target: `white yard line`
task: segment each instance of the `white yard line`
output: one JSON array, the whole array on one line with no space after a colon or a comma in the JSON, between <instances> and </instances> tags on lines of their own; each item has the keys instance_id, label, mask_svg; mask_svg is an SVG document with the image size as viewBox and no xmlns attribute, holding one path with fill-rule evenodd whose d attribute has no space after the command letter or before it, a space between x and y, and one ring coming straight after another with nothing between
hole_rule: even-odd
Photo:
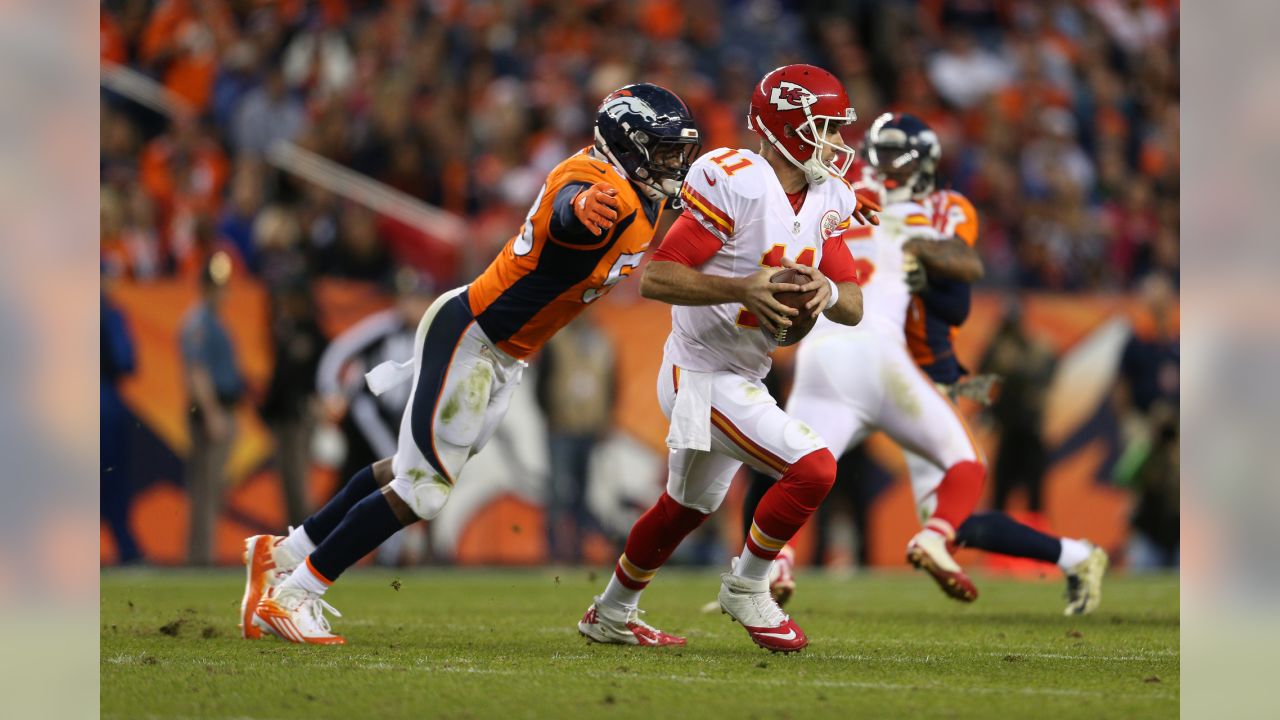
<instances>
[{"instance_id":1,"label":"white yard line","mask_svg":"<svg viewBox=\"0 0 1280 720\"><path fill-rule=\"evenodd\" d=\"M702 673L686 675L628 671L615 673L586 672L581 677L603 680L635 679L643 681L664 682L690 685L704 683L761 686L880 690L885 691L958 693L971 695L1016 694L1036 696L1153 699L1176 701L1178 694L1165 692L1131 693L1036 687L999 687L932 684L915 684L777 676L769 677L727 677ZM559 674L542 671L476 667L473 659L465 657L436 658L420 657L413 661L412 668L429 673L532 678L561 679ZM375 656L344 654L318 661L314 658L301 658L309 667L379 671L401 669L407 666L371 659ZM854 655L822 655L821 659L831 659L876 662L930 662L931 658L915 659L903 657L891 658ZM158 665L182 664L219 667L225 666L244 667L240 661L187 659L179 660L159 659ZM131 665L140 663L146 653L118 655L103 659L106 663ZM589 654L557 655L551 659L575 660L593 658ZM1060 656L1069 659L1103 659L1072 656Z\"/></svg>"}]
</instances>

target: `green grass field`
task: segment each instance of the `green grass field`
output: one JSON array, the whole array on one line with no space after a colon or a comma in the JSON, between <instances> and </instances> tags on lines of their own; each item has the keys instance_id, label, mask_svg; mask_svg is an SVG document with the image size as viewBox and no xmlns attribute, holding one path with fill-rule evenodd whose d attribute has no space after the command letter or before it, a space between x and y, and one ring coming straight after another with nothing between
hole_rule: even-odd
<instances>
[{"instance_id":1,"label":"green grass field","mask_svg":"<svg viewBox=\"0 0 1280 720\"><path fill-rule=\"evenodd\" d=\"M660 574L642 603L652 624L690 637L687 648L650 649L592 645L576 634L576 622L608 576L587 570L471 571L433 569L406 573L352 571L326 597L345 614L333 626L349 640L346 646L302 647L271 639L239 640L236 620L243 575L227 571L105 571L101 588L101 708L106 718L485 718L490 717L737 718L867 717L872 718L1126 718L1177 717L1179 691L1179 596L1176 576L1108 579L1102 609L1088 618L1063 618L1060 584L975 578L983 595L972 607L946 600L923 575L904 573L837 578L806 574L789 609L811 638L810 648L794 656L774 655L755 647L727 616L699 614L700 605L715 597L719 580L714 573L667 570Z\"/></svg>"}]
</instances>

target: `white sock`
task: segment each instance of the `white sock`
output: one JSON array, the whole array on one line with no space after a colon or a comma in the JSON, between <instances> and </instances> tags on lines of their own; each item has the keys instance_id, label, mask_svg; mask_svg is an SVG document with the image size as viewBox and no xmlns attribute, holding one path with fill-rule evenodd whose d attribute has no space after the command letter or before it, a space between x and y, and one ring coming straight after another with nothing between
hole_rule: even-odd
<instances>
[{"instance_id":1,"label":"white sock","mask_svg":"<svg viewBox=\"0 0 1280 720\"><path fill-rule=\"evenodd\" d=\"M744 548L733 569L733 575L755 580L767 580L773 560L761 558L753 553L745 544Z\"/></svg>"},{"instance_id":2,"label":"white sock","mask_svg":"<svg viewBox=\"0 0 1280 720\"><path fill-rule=\"evenodd\" d=\"M280 584L279 589L295 588L318 594L323 595L329 586L327 582L312 572L308 563L303 562Z\"/></svg>"},{"instance_id":3,"label":"white sock","mask_svg":"<svg viewBox=\"0 0 1280 720\"><path fill-rule=\"evenodd\" d=\"M281 546L299 563L316 549L316 545L308 536L303 526L292 527L285 539L281 542Z\"/></svg>"},{"instance_id":4,"label":"white sock","mask_svg":"<svg viewBox=\"0 0 1280 720\"><path fill-rule=\"evenodd\" d=\"M601 598L601 602L610 606L627 610L637 609L639 599L643 590L633 590L623 585L615 574L610 576L610 580Z\"/></svg>"},{"instance_id":5,"label":"white sock","mask_svg":"<svg viewBox=\"0 0 1280 720\"><path fill-rule=\"evenodd\" d=\"M1086 559L1087 559L1093 548L1087 543L1083 541L1064 537L1060 539L1061 547L1060 556L1057 563L1062 570L1067 571Z\"/></svg>"}]
</instances>

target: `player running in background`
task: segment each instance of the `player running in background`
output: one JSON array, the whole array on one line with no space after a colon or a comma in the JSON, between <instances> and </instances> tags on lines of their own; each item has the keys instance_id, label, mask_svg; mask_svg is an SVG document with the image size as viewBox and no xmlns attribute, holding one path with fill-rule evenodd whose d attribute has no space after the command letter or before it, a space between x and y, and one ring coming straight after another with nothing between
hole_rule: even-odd
<instances>
[{"instance_id":1,"label":"player running in background","mask_svg":"<svg viewBox=\"0 0 1280 720\"><path fill-rule=\"evenodd\" d=\"M942 236L932 227L927 210L911 198L910 181L925 161L922 137L934 134L914 116L880 115L867 132L865 151L873 177L884 193L880 224L869 233L858 227L842 235L856 261L867 312L861 325L847 329L821 319L796 353L795 381L786 409L821 435L837 455L862 442L873 429L881 429L902 446L914 449L938 469L937 483L917 496L928 510L923 529L910 540L906 552L910 563L929 572L948 593L972 599L978 592L947 549L958 527L969 517L981 495L986 472L984 460L956 408L917 367L910 354L904 332L911 296L906 279L922 263L932 276L970 281L981 276L982 268L974 250L962 240Z\"/></svg>"},{"instance_id":2,"label":"player running in background","mask_svg":"<svg viewBox=\"0 0 1280 720\"><path fill-rule=\"evenodd\" d=\"M966 377L967 372L955 356L954 342L958 327L969 317L971 286L964 278L930 275L927 261L908 279L913 291L905 328L908 348L913 359L940 390L953 399L965 395L984 404L989 403L992 376ZM1101 581L1109 563L1106 552L1085 540L1055 537L1018 522L1002 511L976 512L957 528L953 544L1015 557L1028 558L1055 564L1064 572L1067 582L1065 615L1092 613L1101 601ZM896 189L886 187L895 180L883 172L887 200L908 190L911 198L922 203L935 228L945 238L957 238L974 248L978 237L979 219L971 201L954 190L937 189L936 174L942 150L935 135L916 129L917 153L923 158L914 175L904 179ZM941 485L942 471L920 454L903 447L913 491L923 522L936 499L932 492ZM896 121L909 133L914 126L904 117ZM895 126L894 121L887 121L881 131ZM963 596L948 592L949 596L964 600Z\"/></svg>"},{"instance_id":3,"label":"player running in background","mask_svg":"<svg viewBox=\"0 0 1280 720\"><path fill-rule=\"evenodd\" d=\"M679 192L690 163L700 150L699 135L689 110L677 96L661 87L642 83L624 87L605 98L596 115L595 143L562 162L550 173L521 228L490 266L471 284L445 293L430 306L417 328L412 362L381 364L366 376L375 394L413 380L394 457L359 471L329 503L284 537L260 535L246 539L247 584L242 605L243 635L249 639L267 632L297 643L336 644L345 640L331 632L324 611L336 612L322 598L325 590L346 570L402 527L438 515L466 461L486 444L503 416L529 357L561 328L633 271L651 240L662 209Z\"/></svg>"},{"instance_id":4,"label":"player running in background","mask_svg":"<svg viewBox=\"0 0 1280 720\"><path fill-rule=\"evenodd\" d=\"M806 636L768 595L767 576L775 556L824 499L835 478L835 460L820 436L780 409L761 381L768 370L776 331L790 327L797 313L774 298L775 291L816 291L806 307L808 314L825 313L831 322L852 326L863 316L853 261L838 234L854 220L875 221L843 178L853 154L840 137L840 128L856 119L842 84L831 74L814 66L792 65L769 72L756 87L750 107L748 126L761 136L760 152L722 147L703 155L690 169L682 194L686 209L667 234L644 273L640 289L644 296L672 304L672 326L658 379L658 400L671 422L668 484L662 496L634 525L610 581L579 622L579 631L594 642L642 645L684 645L686 639L658 631L638 619L639 596L681 541L719 507L737 470L744 462L778 480L762 499L740 557L722 577L719 607L744 626L756 645L775 651L797 651L807 644ZM809 278L803 286L770 283L778 267L796 268Z\"/></svg>"}]
</instances>

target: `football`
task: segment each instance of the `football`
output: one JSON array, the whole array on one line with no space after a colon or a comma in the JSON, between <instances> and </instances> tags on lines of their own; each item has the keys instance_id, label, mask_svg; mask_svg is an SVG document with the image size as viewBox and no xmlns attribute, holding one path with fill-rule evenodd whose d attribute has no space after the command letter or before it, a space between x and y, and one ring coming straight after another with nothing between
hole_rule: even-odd
<instances>
[{"instance_id":1,"label":"football","mask_svg":"<svg viewBox=\"0 0 1280 720\"><path fill-rule=\"evenodd\" d=\"M791 327L780 330L773 338L779 346L788 346L796 344L807 335L816 322L818 313L808 314L805 310L805 305L816 295L816 291L808 292L775 292L775 298L784 305L800 311L800 315L793 318ZM809 282L809 277L799 270L783 269L771 276L770 281L774 283L787 283L801 285ZM761 331L767 333L762 326Z\"/></svg>"}]
</instances>

